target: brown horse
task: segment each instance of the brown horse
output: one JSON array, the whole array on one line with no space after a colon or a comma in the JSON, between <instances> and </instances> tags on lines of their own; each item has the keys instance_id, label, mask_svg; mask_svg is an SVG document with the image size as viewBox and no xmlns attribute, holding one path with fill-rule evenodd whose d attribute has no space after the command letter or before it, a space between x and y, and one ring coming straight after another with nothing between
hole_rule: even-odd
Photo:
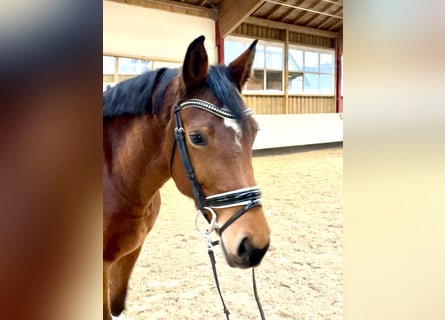
<instances>
[{"instance_id":1,"label":"brown horse","mask_svg":"<svg viewBox=\"0 0 445 320\"><path fill-rule=\"evenodd\" d=\"M228 66L209 66L203 35L193 41L188 47L182 69L159 69L122 82L104 92L103 144L104 152L103 174L104 206L103 261L103 318L108 320L121 314L124 309L129 278L145 238L153 226L158 215L161 203L159 188L172 176L177 187L184 195L194 198L197 206L220 236L224 254L229 265L233 267L246 268L258 265L269 247L269 228L259 201L261 193L256 185L252 165L252 147L258 126L243 103L240 92L250 74L255 52L256 40L250 47Z\"/></svg>"}]
</instances>

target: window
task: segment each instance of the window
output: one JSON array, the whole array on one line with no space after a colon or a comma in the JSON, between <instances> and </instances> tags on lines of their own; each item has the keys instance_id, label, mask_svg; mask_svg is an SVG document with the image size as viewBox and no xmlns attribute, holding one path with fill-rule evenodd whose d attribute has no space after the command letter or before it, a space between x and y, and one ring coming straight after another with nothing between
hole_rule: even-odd
<instances>
[{"instance_id":1,"label":"window","mask_svg":"<svg viewBox=\"0 0 445 320\"><path fill-rule=\"evenodd\" d=\"M109 56L103 56L103 74L113 75L115 72L115 57Z\"/></svg>"},{"instance_id":2,"label":"window","mask_svg":"<svg viewBox=\"0 0 445 320\"><path fill-rule=\"evenodd\" d=\"M282 93L283 89L284 50L284 46L281 44L271 43L263 41L259 41L256 47L256 52L253 67L252 78L248 80L245 86L246 91L252 91L275 92ZM228 64L238 57L243 51L245 51L252 42L253 40L235 37L228 37L225 41L224 49L225 64Z\"/></svg>"},{"instance_id":3,"label":"window","mask_svg":"<svg viewBox=\"0 0 445 320\"><path fill-rule=\"evenodd\" d=\"M289 79L288 84L289 93L326 94L334 94L334 55L333 51L322 50L318 50L311 48L297 48L291 47L289 50L288 64L289 72Z\"/></svg>"},{"instance_id":4,"label":"window","mask_svg":"<svg viewBox=\"0 0 445 320\"><path fill-rule=\"evenodd\" d=\"M135 77L140 74L150 70L154 70L160 68L178 68L182 64L179 62L159 60L151 60L123 57L104 55L103 58L103 87L105 91L108 85L114 86L118 82Z\"/></svg>"},{"instance_id":5,"label":"window","mask_svg":"<svg viewBox=\"0 0 445 320\"><path fill-rule=\"evenodd\" d=\"M119 57L118 60L118 73L120 74L131 75L137 75L143 73L143 72L151 70L151 66L152 62L148 60L139 59L127 58Z\"/></svg>"},{"instance_id":6,"label":"window","mask_svg":"<svg viewBox=\"0 0 445 320\"><path fill-rule=\"evenodd\" d=\"M283 75L283 71L279 70L281 71L266 70L266 90L282 91L283 89L283 85L282 81Z\"/></svg>"},{"instance_id":7,"label":"window","mask_svg":"<svg viewBox=\"0 0 445 320\"><path fill-rule=\"evenodd\" d=\"M320 71L323 72L329 73L333 73L334 67L333 54L320 54Z\"/></svg>"},{"instance_id":8,"label":"window","mask_svg":"<svg viewBox=\"0 0 445 320\"><path fill-rule=\"evenodd\" d=\"M289 92L299 93L303 93L303 76L304 74L300 72L295 72L289 71L289 76L288 74L289 82Z\"/></svg>"},{"instance_id":9,"label":"window","mask_svg":"<svg viewBox=\"0 0 445 320\"><path fill-rule=\"evenodd\" d=\"M226 40L224 44L224 55L226 64L230 64L229 63L237 58L239 54L243 52L247 47L245 43L240 41L231 41Z\"/></svg>"},{"instance_id":10,"label":"window","mask_svg":"<svg viewBox=\"0 0 445 320\"><path fill-rule=\"evenodd\" d=\"M288 59L289 63L289 70L297 70L302 71L304 67L303 61L303 51L299 50L289 49L289 54Z\"/></svg>"},{"instance_id":11,"label":"window","mask_svg":"<svg viewBox=\"0 0 445 320\"><path fill-rule=\"evenodd\" d=\"M175 62L157 61L153 61L153 66L152 70L158 69L161 68L179 68L181 65L181 63Z\"/></svg>"},{"instance_id":12,"label":"window","mask_svg":"<svg viewBox=\"0 0 445 320\"><path fill-rule=\"evenodd\" d=\"M264 90L264 70L263 70L255 69L257 70L253 70L253 73L252 78L248 80L248 86L250 90Z\"/></svg>"}]
</instances>

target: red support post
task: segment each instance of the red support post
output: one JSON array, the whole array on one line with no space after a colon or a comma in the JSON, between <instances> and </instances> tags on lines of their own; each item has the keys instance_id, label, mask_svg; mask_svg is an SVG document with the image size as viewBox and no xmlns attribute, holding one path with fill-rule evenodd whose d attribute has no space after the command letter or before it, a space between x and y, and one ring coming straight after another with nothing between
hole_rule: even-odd
<instances>
[{"instance_id":1,"label":"red support post","mask_svg":"<svg viewBox=\"0 0 445 320\"><path fill-rule=\"evenodd\" d=\"M342 80L341 82L342 76L342 61L343 47L342 38L338 37L336 43L336 112L339 113L343 112L342 99Z\"/></svg>"},{"instance_id":2,"label":"red support post","mask_svg":"<svg viewBox=\"0 0 445 320\"><path fill-rule=\"evenodd\" d=\"M218 64L224 64L224 38L221 38L220 33L219 22L217 21L215 21L215 35L217 50L218 60Z\"/></svg>"}]
</instances>

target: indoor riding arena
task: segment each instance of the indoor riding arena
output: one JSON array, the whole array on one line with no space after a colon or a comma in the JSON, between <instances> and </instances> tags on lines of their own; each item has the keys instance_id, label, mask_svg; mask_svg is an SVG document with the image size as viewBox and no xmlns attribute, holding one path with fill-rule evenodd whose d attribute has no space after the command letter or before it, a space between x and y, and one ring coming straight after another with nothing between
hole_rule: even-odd
<instances>
[{"instance_id":1,"label":"indoor riding arena","mask_svg":"<svg viewBox=\"0 0 445 320\"><path fill-rule=\"evenodd\" d=\"M243 88L242 97L259 124L259 131L253 147L253 164L256 181L262 192L262 204L271 232L270 247L259 266L255 268L257 290L266 319L320 319L339 320L343 318L343 167L342 50L343 4L341 0L264 1L206 0L158 1L104 0L103 77L104 88L147 71L163 67L176 68L181 66L188 43L203 34L210 64L229 63L243 52L257 38L258 42L251 78ZM195 229L196 208L194 202L180 193L171 179L161 189L162 205L155 226L148 236L132 273L126 304L125 319L226 319L216 287L205 239ZM216 267L223 296L232 320L261 319L252 286L252 269L229 268L220 247L215 247Z\"/></svg>"}]
</instances>

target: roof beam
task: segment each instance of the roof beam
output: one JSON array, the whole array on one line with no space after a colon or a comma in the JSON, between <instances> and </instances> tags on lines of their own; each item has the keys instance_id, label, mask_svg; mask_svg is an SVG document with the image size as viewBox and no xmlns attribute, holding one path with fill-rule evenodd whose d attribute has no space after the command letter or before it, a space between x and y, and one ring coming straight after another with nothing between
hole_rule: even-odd
<instances>
[{"instance_id":1,"label":"roof beam","mask_svg":"<svg viewBox=\"0 0 445 320\"><path fill-rule=\"evenodd\" d=\"M293 8L289 8L283 15L279 17L280 22L281 21L284 21L291 13L295 11L295 9ZM304 1L305 0L300 0L298 1L293 5L297 6L301 5Z\"/></svg>"},{"instance_id":2,"label":"roof beam","mask_svg":"<svg viewBox=\"0 0 445 320\"><path fill-rule=\"evenodd\" d=\"M311 28L280 22L253 17L249 17L243 22L262 26L285 30L288 30L294 32L312 35L324 37L329 38L337 38L339 32L328 31Z\"/></svg>"},{"instance_id":3,"label":"roof beam","mask_svg":"<svg viewBox=\"0 0 445 320\"><path fill-rule=\"evenodd\" d=\"M216 20L217 16L216 10L200 6L192 5L186 3L173 1L169 0L106 0L109 1L118 2L147 8L156 9L172 12L180 13L195 16L202 17L211 19Z\"/></svg>"},{"instance_id":4,"label":"roof beam","mask_svg":"<svg viewBox=\"0 0 445 320\"><path fill-rule=\"evenodd\" d=\"M271 15L272 17L274 13L275 14L278 10L282 8L281 5L274 5L274 8L268 12L267 19L270 19Z\"/></svg>"},{"instance_id":5,"label":"roof beam","mask_svg":"<svg viewBox=\"0 0 445 320\"><path fill-rule=\"evenodd\" d=\"M306 26L310 26L311 23L318 18L320 17L317 15L313 15L313 17L312 17L306 22ZM323 12L328 12L326 11L334 5L330 2L326 4L321 10Z\"/></svg>"},{"instance_id":6,"label":"roof beam","mask_svg":"<svg viewBox=\"0 0 445 320\"><path fill-rule=\"evenodd\" d=\"M329 30L331 30L335 29L341 25L343 21L339 20L341 21L339 21L329 28Z\"/></svg>"},{"instance_id":7,"label":"roof beam","mask_svg":"<svg viewBox=\"0 0 445 320\"><path fill-rule=\"evenodd\" d=\"M311 10L316 7L319 3L320 2L314 2L308 7L310 8L304 8L306 9L302 11L292 20L294 20L294 24L296 24L298 25L300 21L300 19L307 15L310 11L308 10ZM302 7L294 6L290 6L298 10L301 10ZM315 16L317 16L316 13Z\"/></svg>"},{"instance_id":8,"label":"roof beam","mask_svg":"<svg viewBox=\"0 0 445 320\"><path fill-rule=\"evenodd\" d=\"M334 17L341 19L343 19L343 17L334 15L328 13L315 10L312 10L321 2L315 2L307 8L293 5L285 3L281 3L274 0L266 0L266 2L276 4L280 4L283 6L284 6L296 9L313 13L323 15Z\"/></svg>"},{"instance_id":9,"label":"roof beam","mask_svg":"<svg viewBox=\"0 0 445 320\"><path fill-rule=\"evenodd\" d=\"M336 19L333 17L325 17L323 21L319 24L318 28L323 29L324 26L328 24L331 20ZM340 11L341 13L343 9L344 8L340 7L338 9L333 12L336 15L340 13Z\"/></svg>"},{"instance_id":10,"label":"roof beam","mask_svg":"<svg viewBox=\"0 0 445 320\"><path fill-rule=\"evenodd\" d=\"M237 27L248 17L265 2L262 0L245 0L241 1L237 0L221 0L219 7L218 19L221 36L223 38L229 34Z\"/></svg>"},{"instance_id":11,"label":"roof beam","mask_svg":"<svg viewBox=\"0 0 445 320\"><path fill-rule=\"evenodd\" d=\"M342 7L343 3L343 2L338 1L326 0L322 0L320 1L330 3L336 5L341 5Z\"/></svg>"}]
</instances>

